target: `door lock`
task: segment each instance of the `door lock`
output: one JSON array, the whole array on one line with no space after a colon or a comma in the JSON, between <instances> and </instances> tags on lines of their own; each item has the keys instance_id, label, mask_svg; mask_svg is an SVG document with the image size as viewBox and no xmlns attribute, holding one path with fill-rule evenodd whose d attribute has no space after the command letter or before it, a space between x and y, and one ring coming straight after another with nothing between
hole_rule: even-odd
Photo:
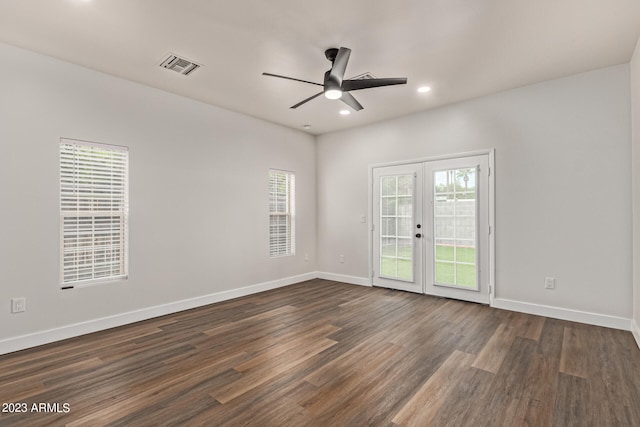
<instances>
[{"instance_id":1,"label":"door lock","mask_svg":"<svg viewBox=\"0 0 640 427\"><path fill-rule=\"evenodd\" d=\"M416 226L419 230L421 228L421 224L417 224Z\"/></svg>"},{"instance_id":2,"label":"door lock","mask_svg":"<svg viewBox=\"0 0 640 427\"><path fill-rule=\"evenodd\" d=\"M423 236L419 233L418 233L414 236L417 238L421 238Z\"/></svg>"}]
</instances>

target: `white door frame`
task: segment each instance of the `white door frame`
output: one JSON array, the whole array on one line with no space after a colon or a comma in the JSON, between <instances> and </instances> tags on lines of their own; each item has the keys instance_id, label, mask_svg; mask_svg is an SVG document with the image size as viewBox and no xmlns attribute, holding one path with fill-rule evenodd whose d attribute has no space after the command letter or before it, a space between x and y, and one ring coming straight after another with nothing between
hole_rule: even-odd
<instances>
[{"instance_id":1,"label":"white door frame","mask_svg":"<svg viewBox=\"0 0 640 427\"><path fill-rule=\"evenodd\" d=\"M489 238L489 305L493 305L496 291L495 280L495 149L481 150L437 156L404 160L370 165L368 167L368 200L369 212L367 224L369 232L368 235L368 251L369 285L373 287L373 272L374 268L373 251L373 219L375 214L374 210L373 195L373 174L374 168L384 167L426 162L441 160L446 160L473 156L488 155L489 169L488 196L489 213L488 216L490 233Z\"/></svg>"}]
</instances>

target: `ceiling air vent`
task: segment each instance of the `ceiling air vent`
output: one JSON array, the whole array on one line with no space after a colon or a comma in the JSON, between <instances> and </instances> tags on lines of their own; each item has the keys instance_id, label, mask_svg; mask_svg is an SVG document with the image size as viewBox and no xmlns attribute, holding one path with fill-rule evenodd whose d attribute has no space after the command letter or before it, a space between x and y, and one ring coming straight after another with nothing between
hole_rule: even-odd
<instances>
[{"instance_id":1,"label":"ceiling air vent","mask_svg":"<svg viewBox=\"0 0 640 427\"><path fill-rule=\"evenodd\" d=\"M369 72L366 72L364 73L351 78L351 80L362 80L375 79L376 77Z\"/></svg>"},{"instance_id":2,"label":"ceiling air vent","mask_svg":"<svg viewBox=\"0 0 640 427\"><path fill-rule=\"evenodd\" d=\"M162 67L177 72L183 75L187 75L197 69L201 67L201 65L187 59L178 56L172 53L171 53L160 63L160 67Z\"/></svg>"}]
</instances>

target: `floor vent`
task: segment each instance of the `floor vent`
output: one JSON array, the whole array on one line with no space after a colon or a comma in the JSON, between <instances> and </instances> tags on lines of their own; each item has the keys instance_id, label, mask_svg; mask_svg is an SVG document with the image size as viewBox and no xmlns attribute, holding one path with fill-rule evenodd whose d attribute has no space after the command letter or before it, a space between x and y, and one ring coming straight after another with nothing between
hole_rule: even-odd
<instances>
[{"instance_id":1,"label":"floor vent","mask_svg":"<svg viewBox=\"0 0 640 427\"><path fill-rule=\"evenodd\" d=\"M160 67L175 71L183 75L188 75L196 69L201 67L201 65L189 60L171 53L159 64Z\"/></svg>"}]
</instances>

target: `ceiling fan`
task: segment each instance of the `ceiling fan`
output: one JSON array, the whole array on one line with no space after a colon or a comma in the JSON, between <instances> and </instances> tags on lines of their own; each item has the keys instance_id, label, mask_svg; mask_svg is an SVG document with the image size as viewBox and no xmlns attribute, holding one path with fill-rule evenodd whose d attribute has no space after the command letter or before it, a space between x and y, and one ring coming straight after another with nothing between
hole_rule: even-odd
<instances>
[{"instance_id":1,"label":"ceiling fan","mask_svg":"<svg viewBox=\"0 0 640 427\"><path fill-rule=\"evenodd\" d=\"M329 99L339 99L355 110L358 111L363 109L362 105L349 93L351 91L391 85L406 84L408 78L383 78L361 79L343 79L351 51L349 48L341 47L326 49L325 54L326 58L333 63L331 69L325 72L323 84L265 72L263 75L287 79L319 86L323 86L323 91L316 94L290 107L294 109L323 94Z\"/></svg>"}]
</instances>

